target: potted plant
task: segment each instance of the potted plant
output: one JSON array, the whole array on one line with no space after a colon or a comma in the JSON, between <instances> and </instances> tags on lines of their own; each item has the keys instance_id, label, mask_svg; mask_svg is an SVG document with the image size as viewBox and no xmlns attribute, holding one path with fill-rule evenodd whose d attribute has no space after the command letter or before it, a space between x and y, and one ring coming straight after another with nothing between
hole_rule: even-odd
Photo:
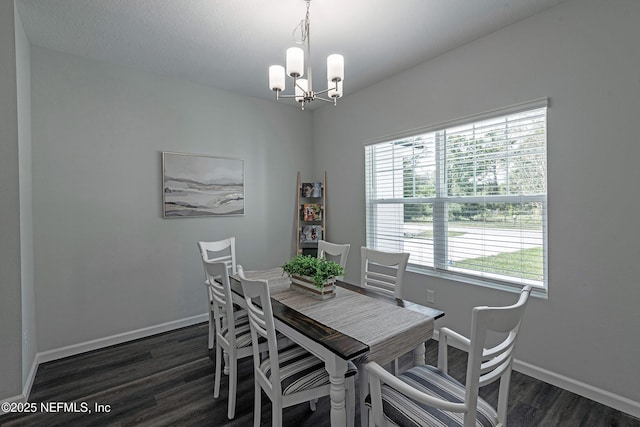
<instances>
[{"instance_id":1,"label":"potted plant","mask_svg":"<svg viewBox=\"0 0 640 427\"><path fill-rule=\"evenodd\" d=\"M288 274L291 280L292 289L300 290L322 299L330 298L335 296L335 277L344 275L344 270L342 266L336 262L307 255L300 254L285 263L282 267L284 273Z\"/></svg>"}]
</instances>

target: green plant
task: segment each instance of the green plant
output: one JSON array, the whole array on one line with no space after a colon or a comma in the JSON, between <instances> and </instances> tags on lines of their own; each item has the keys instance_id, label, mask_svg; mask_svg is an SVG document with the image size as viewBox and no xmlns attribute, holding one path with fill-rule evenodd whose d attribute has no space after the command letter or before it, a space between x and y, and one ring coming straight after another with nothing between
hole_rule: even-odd
<instances>
[{"instance_id":1,"label":"green plant","mask_svg":"<svg viewBox=\"0 0 640 427\"><path fill-rule=\"evenodd\" d=\"M336 262L327 260L324 258L319 258L308 255L304 255L300 254L290 260L281 267L289 276L294 275L307 276L311 277L318 288L322 288L325 282L337 276L341 276L345 273L342 266Z\"/></svg>"}]
</instances>

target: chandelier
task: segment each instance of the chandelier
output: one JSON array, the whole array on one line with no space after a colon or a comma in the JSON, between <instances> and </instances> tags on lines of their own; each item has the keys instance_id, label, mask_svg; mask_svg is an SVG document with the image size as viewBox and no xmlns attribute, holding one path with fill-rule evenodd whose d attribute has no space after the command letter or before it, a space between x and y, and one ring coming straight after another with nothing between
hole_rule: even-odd
<instances>
[{"instance_id":1,"label":"chandelier","mask_svg":"<svg viewBox=\"0 0 640 427\"><path fill-rule=\"evenodd\" d=\"M309 16L310 0L306 0L306 17L294 28L293 35L294 41L298 44L304 44L307 58L306 73L306 78L302 78L304 74L304 68L305 51L299 47L292 47L286 50L286 74L293 78L294 94L290 95L279 94L285 90L285 68L280 65L273 65L269 67L269 87L276 93L276 100L283 98L293 98L300 103L303 111L306 104L317 99L327 102L333 102L336 106L338 98L343 96L344 60L342 55L332 54L327 57L327 89L317 92L313 90L310 48L310 20ZM300 32L300 38L296 38L296 32ZM326 94L327 98L319 96Z\"/></svg>"}]
</instances>

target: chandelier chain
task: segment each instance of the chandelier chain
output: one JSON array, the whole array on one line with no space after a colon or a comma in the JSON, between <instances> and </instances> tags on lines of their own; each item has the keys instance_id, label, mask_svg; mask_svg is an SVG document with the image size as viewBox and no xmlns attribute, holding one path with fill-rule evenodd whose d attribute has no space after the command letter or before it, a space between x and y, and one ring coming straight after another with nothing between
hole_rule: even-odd
<instances>
[{"instance_id":1,"label":"chandelier chain","mask_svg":"<svg viewBox=\"0 0 640 427\"><path fill-rule=\"evenodd\" d=\"M296 44L301 44L305 42L308 36L310 24L310 1L306 1L306 13L305 18L301 20L299 24L295 27L292 33L292 38ZM300 39L296 38L296 33L300 32Z\"/></svg>"}]
</instances>

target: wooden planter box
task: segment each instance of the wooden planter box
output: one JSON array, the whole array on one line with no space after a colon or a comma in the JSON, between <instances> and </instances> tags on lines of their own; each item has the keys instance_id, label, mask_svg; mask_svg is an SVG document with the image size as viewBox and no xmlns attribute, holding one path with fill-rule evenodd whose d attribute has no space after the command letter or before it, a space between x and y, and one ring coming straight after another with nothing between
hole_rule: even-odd
<instances>
[{"instance_id":1,"label":"wooden planter box","mask_svg":"<svg viewBox=\"0 0 640 427\"><path fill-rule=\"evenodd\" d=\"M291 282L290 286L293 290L313 296L315 298L323 300L335 297L335 278L330 280L321 288L317 288L312 278L308 276L304 276L292 275L290 278Z\"/></svg>"}]
</instances>

